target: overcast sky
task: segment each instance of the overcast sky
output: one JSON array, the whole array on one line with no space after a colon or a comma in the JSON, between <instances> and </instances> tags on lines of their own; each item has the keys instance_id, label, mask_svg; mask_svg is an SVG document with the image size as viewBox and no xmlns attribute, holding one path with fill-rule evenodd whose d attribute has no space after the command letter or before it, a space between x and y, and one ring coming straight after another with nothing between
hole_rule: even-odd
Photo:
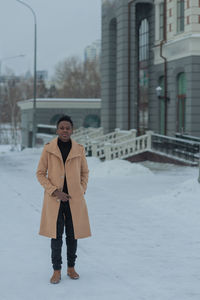
<instances>
[{"instance_id":1,"label":"overcast sky","mask_svg":"<svg viewBox=\"0 0 200 300\"><path fill-rule=\"evenodd\" d=\"M89 45L94 41L101 38L101 0L23 0L33 8L37 16L38 36L37 41L38 45L37 50L37 70L48 70L49 74L52 75L55 65L66 57L76 55L83 58L84 48ZM0 59L2 63L2 74L8 67L13 69L16 74L20 74L25 73L29 69L32 73L33 67L34 35L34 26L33 17L29 9L15 0L0 0ZM24 54L27 56L5 60L5 58L15 56L20 54Z\"/></svg>"}]
</instances>

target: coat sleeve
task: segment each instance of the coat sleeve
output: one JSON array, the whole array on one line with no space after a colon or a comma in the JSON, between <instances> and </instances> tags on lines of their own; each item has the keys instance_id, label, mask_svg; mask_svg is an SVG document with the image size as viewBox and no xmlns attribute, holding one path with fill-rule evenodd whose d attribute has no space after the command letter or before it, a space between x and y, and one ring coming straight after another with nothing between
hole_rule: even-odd
<instances>
[{"instance_id":1,"label":"coat sleeve","mask_svg":"<svg viewBox=\"0 0 200 300\"><path fill-rule=\"evenodd\" d=\"M81 184L83 188L84 193L85 193L87 188L88 178L89 171L87 162L85 154L85 151L83 147L82 153L81 168Z\"/></svg>"},{"instance_id":2,"label":"coat sleeve","mask_svg":"<svg viewBox=\"0 0 200 300\"><path fill-rule=\"evenodd\" d=\"M47 177L48 167L48 154L45 148L45 146L41 155L37 169L36 175L38 180L40 183L44 188L46 192L50 195L54 194L53 193L57 188L56 186L52 185L52 184Z\"/></svg>"}]
</instances>

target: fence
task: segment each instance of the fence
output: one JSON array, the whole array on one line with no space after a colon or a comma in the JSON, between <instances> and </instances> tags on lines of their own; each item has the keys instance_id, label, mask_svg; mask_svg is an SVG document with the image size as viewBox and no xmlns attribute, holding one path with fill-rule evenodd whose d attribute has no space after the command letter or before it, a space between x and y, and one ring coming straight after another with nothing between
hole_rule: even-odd
<instances>
[{"instance_id":1,"label":"fence","mask_svg":"<svg viewBox=\"0 0 200 300\"><path fill-rule=\"evenodd\" d=\"M199 139L193 140L191 138L187 138L172 137L156 134L151 131L147 131L145 135L136 137L136 129L128 130L124 130L116 129L112 132L104 135L101 126L100 128L80 128L74 131L72 138L79 143L84 145L87 156L94 156L98 157L102 160L108 160L116 158L121 158L123 159L147 151L151 151L161 153L176 159L183 160L197 164L199 160L200 143ZM50 140L53 136L46 133L38 133L36 137L40 137L44 141ZM47 133L50 129L55 131L55 126L44 125L40 124L37 128L44 129L44 127Z\"/></svg>"},{"instance_id":2,"label":"fence","mask_svg":"<svg viewBox=\"0 0 200 300\"><path fill-rule=\"evenodd\" d=\"M141 153L145 151L150 150L151 138L151 134L147 134L136 138L130 138L130 137L125 140L121 142L110 143L106 143L103 145L98 144L94 144L92 148L92 155L104 160L108 160L112 159L119 158L123 159L132 156L130 155L135 155Z\"/></svg>"},{"instance_id":3,"label":"fence","mask_svg":"<svg viewBox=\"0 0 200 300\"><path fill-rule=\"evenodd\" d=\"M198 162L199 158L199 155L200 143L196 141L189 140L173 137L165 136L153 133L152 136L152 150L161 152L170 155L179 159L185 160L193 162Z\"/></svg>"}]
</instances>

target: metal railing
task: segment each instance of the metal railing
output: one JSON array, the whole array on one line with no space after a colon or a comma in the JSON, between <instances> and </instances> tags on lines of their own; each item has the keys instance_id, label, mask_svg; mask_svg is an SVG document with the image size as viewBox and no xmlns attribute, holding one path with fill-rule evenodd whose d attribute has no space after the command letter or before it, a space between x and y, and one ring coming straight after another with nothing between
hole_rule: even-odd
<instances>
[{"instance_id":1,"label":"metal railing","mask_svg":"<svg viewBox=\"0 0 200 300\"><path fill-rule=\"evenodd\" d=\"M180 159L189 161L194 162L198 162L199 158L199 155L200 143L190 140L185 140L180 138L165 136L153 133L152 136L152 150L164 153Z\"/></svg>"},{"instance_id":2,"label":"metal railing","mask_svg":"<svg viewBox=\"0 0 200 300\"><path fill-rule=\"evenodd\" d=\"M196 140L173 137L156 134L151 131L147 131L145 135L136 137L136 129L128 130L115 129L113 132L103 135L103 128L83 128L81 127L75 131L71 138L75 139L79 143L84 145L86 154L88 156L93 156L98 157L102 160L108 160L118 158L123 159L147 151L157 152L184 161L190 162L195 165L199 163L200 142ZM55 126L43 125L40 124L38 127L43 130L52 131L50 130L55 130ZM46 141L52 137L43 131L43 133L38 133L38 137Z\"/></svg>"}]
</instances>

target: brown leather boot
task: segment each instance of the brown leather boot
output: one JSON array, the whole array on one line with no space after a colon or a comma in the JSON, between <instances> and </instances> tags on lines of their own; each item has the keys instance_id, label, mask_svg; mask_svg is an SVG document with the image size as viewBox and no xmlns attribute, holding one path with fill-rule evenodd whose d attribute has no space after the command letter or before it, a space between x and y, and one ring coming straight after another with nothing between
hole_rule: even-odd
<instances>
[{"instance_id":1,"label":"brown leather boot","mask_svg":"<svg viewBox=\"0 0 200 300\"><path fill-rule=\"evenodd\" d=\"M79 279L80 276L79 275L75 270L74 267L68 267L67 271L67 275L72 279Z\"/></svg>"},{"instance_id":2,"label":"brown leather boot","mask_svg":"<svg viewBox=\"0 0 200 300\"><path fill-rule=\"evenodd\" d=\"M50 280L50 283L55 284L59 283L61 279L61 270L54 270L54 272Z\"/></svg>"}]
</instances>

